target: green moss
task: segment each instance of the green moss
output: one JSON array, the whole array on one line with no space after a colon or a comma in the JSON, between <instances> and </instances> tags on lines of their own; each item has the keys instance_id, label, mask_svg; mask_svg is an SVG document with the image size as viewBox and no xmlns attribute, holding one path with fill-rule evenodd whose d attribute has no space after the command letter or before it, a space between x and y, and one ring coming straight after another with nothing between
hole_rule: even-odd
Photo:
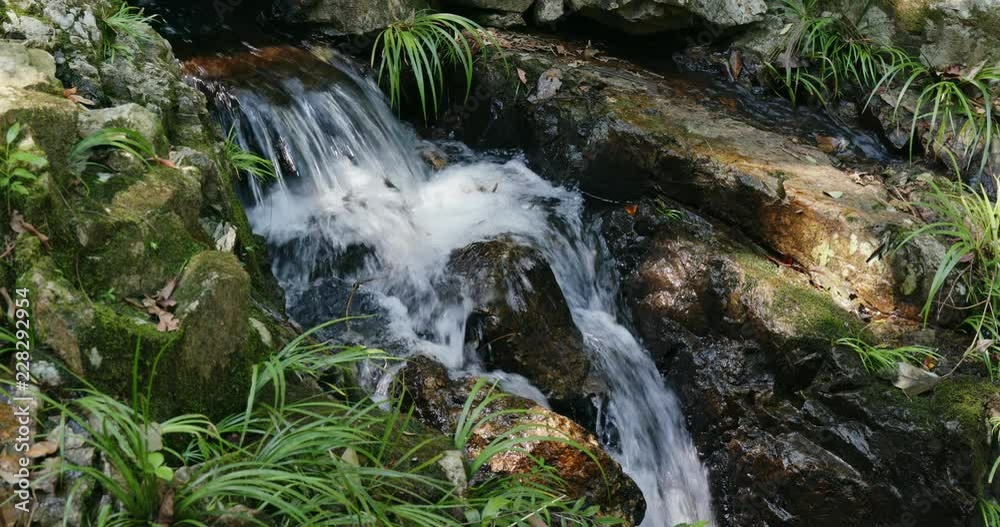
<instances>
[{"instance_id":1,"label":"green moss","mask_svg":"<svg viewBox=\"0 0 1000 527\"><path fill-rule=\"evenodd\" d=\"M922 31L930 12L931 0L890 0L889 3L901 27L907 32L916 33Z\"/></svg>"},{"instance_id":2,"label":"green moss","mask_svg":"<svg viewBox=\"0 0 1000 527\"><path fill-rule=\"evenodd\" d=\"M747 252L735 252L731 255L744 272L745 282L742 286L747 289L766 289L771 291L770 302L765 311L773 322L790 326L797 337L824 342L829 342L848 334L858 334L863 328L858 319L835 303L828 295L811 287L798 284L788 277L782 276L783 271L773 263L757 255Z\"/></svg>"},{"instance_id":3,"label":"green moss","mask_svg":"<svg viewBox=\"0 0 1000 527\"><path fill-rule=\"evenodd\" d=\"M989 403L1000 396L1000 387L987 380L973 377L951 377L938 384L931 393L912 398L906 398L902 391L894 389L879 389L871 394L880 404L895 405L906 408L916 417L931 427L946 427L950 423L957 423L967 451L971 454L973 473L980 494L984 491L987 471L992 467L991 449L987 441L988 435Z\"/></svg>"}]
</instances>

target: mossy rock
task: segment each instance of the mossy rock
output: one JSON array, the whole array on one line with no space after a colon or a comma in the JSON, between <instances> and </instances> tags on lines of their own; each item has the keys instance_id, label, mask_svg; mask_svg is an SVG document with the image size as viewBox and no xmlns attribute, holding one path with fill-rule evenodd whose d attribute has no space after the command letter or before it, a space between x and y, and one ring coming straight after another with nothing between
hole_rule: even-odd
<instances>
[{"instance_id":1,"label":"mossy rock","mask_svg":"<svg viewBox=\"0 0 1000 527\"><path fill-rule=\"evenodd\" d=\"M67 99L39 92L10 87L0 87L0 129L5 133L8 128L15 123L21 123L27 129L36 145L44 151L57 182L65 184L68 171L68 161L69 153L76 141L76 119L77 107Z\"/></svg>"}]
</instances>

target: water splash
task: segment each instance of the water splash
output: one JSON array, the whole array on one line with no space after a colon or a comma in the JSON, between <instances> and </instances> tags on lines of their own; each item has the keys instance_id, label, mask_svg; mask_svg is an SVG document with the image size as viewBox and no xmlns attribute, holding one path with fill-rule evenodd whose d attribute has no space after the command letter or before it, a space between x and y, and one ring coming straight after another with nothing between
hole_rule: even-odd
<instances>
[{"instance_id":1,"label":"water splash","mask_svg":"<svg viewBox=\"0 0 1000 527\"><path fill-rule=\"evenodd\" d=\"M267 239L275 258L274 270L287 292L292 313L304 313L343 303L344 298L316 291L344 290L343 284L362 284L369 306L380 312L389 338L405 344L401 348L431 355L454 370L481 372L477 357L465 349L465 324L475 304L466 294L441 294L440 283L461 279L447 274L450 253L475 242L506 235L538 248L550 264L596 366L609 385L602 435L610 452L641 487L648 504L644 526L661 527L713 518L706 472L687 433L679 403L636 338L618 321L614 272L597 226L584 220L583 200L577 192L549 184L516 158L501 160L477 155L459 145L451 144L459 161L437 173L428 169L417 153L418 138L394 118L376 87L344 65L334 67L297 54L294 62L307 64L258 71L218 92L219 102L238 116L241 141L268 155L278 168L279 181L263 187L254 182L248 215L255 231ZM504 382L507 389L540 401L545 398L521 377L491 371ZM341 287L324 289L334 279Z\"/></svg>"}]
</instances>

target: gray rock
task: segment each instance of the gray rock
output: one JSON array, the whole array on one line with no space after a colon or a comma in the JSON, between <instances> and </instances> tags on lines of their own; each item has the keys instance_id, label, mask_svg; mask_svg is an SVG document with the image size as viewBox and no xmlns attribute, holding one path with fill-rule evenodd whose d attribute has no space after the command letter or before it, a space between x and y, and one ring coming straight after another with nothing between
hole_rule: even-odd
<instances>
[{"instance_id":1,"label":"gray rock","mask_svg":"<svg viewBox=\"0 0 1000 527\"><path fill-rule=\"evenodd\" d=\"M536 24L548 24L553 23L561 19L565 14L565 4L564 0L536 0L531 10L531 20Z\"/></svg>"},{"instance_id":2,"label":"gray rock","mask_svg":"<svg viewBox=\"0 0 1000 527\"><path fill-rule=\"evenodd\" d=\"M747 25L761 20L768 8L763 0L695 0L568 0L570 10L630 34L641 35L708 24L724 28Z\"/></svg>"},{"instance_id":3,"label":"gray rock","mask_svg":"<svg viewBox=\"0 0 1000 527\"><path fill-rule=\"evenodd\" d=\"M107 128L120 127L131 129L137 132L155 145L163 144L165 140L163 136L163 128L158 117L146 108L134 103L130 103L109 108L89 111L80 113L78 119L79 130L82 135L86 136Z\"/></svg>"},{"instance_id":4,"label":"gray rock","mask_svg":"<svg viewBox=\"0 0 1000 527\"><path fill-rule=\"evenodd\" d=\"M506 28L525 26L526 22L524 16L519 12L501 12L484 12L470 16L474 21L485 27Z\"/></svg>"},{"instance_id":5,"label":"gray rock","mask_svg":"<svg viewBox=\"0 0 1000 527\"><path fill-rule=\"evenodd\" d=\"M18 88L43 88L48 86L57 85L55 59L45 51L37 49L30 49L19 43L0 42L0 86L8 86Z\"/></svg>"},{"instance_id":6,"label":"gray rock","mask_svg":"<svg viewBox=\"0 0 1000 527\"><path fill-rule=\"evenodd\" d=\"M528 10L531 6L533 0L449 0L448 4L466 8L475 8L514 13L522 13Z\"/></svg>"},{"instance_id":7,"label":"gray rock","mask_svg":"<svg viewBox=\"0 0 1000 527\"><path fill-rule=\"evenodd\" d=\"M363 34L383 29L397 20L404 19L415 12L430 7L425 0L377 0L373 2L359 2L355 0L275 0L275 8L281 18L292 23L305 23L321 25L335 32L346 34Z\"/></svg>"}]
</instances>

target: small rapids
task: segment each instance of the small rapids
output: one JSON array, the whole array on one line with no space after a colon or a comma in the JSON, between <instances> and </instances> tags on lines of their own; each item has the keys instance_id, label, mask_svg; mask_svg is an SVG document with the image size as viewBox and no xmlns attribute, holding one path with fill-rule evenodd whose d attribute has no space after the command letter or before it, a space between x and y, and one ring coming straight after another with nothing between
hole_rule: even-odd
<instances>
[{"instance_id":1,"label":"small rapids","mask_svg":"<svg viewBox=\"0 0 1000 527\"><path fill-rule=\"evenodd\" d=\"M349 64L317 58L305 52L283 48L278 52L254 51L255 69L241 65L239 75L219 75L210 64L199 67L196 76L207 84L225 125L235 122L239 141L270 158L278 169L278 181L249 185L246 197L252 229L267 240L274 259L274 272L286 290L290 312L303 325L346 314L377 313L377 318L351 326L358 341L394 352L429 354L453 370L488 374L502 380L507 390L544 402L541 392L516 375L484 371L474 351L465 347L466 325L475 304L463 288L442 288L440 284L462 282L459 276L449 276L448 264L452 253L476 242L504 236L538 249L551 266L594 363L608 384L608 400L601 406L598 433L607 448L642 489L648 506L644 527L662 527L714 518L706 471L687 432L679 401L665 385L648 353L624 325L615 290L618 280L596 221L587 217L582 196L574 190L555 186L538 176L514 154L478 154L455 142L443 142L452 164L434 173L419 156L420 138L399 122L372 81L361 76Z\"/></svg>"}]
</instances>

